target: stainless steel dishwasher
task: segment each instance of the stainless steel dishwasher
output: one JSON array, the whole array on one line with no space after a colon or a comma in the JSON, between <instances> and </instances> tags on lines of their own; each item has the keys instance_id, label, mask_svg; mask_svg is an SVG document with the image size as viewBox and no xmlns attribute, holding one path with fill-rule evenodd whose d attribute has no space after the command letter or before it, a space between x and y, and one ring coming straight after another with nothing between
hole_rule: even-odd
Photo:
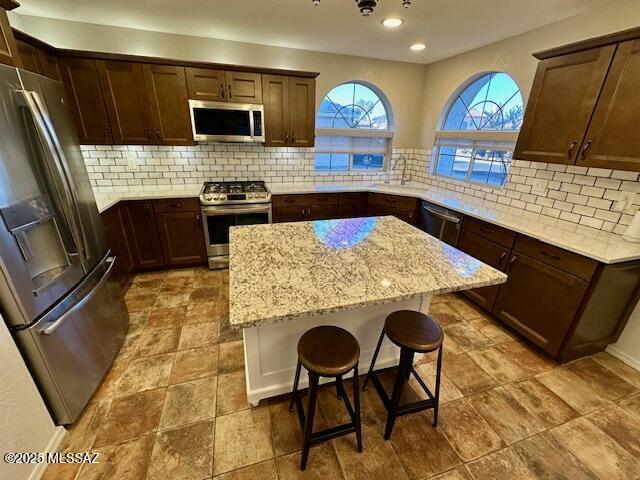
<instances>
[{"instance_id":1,"label":"stainless steel dishwasher","mask_svg":"<svg viewBox=\"0 0 640 480\"><path fill-rule=\"evenodd\" d=\"M422 200L418 226L424 231L450 245L456 246L457 244L461 224L463 216L459 213L437 205Z\"/></svg>"}]
</instances>

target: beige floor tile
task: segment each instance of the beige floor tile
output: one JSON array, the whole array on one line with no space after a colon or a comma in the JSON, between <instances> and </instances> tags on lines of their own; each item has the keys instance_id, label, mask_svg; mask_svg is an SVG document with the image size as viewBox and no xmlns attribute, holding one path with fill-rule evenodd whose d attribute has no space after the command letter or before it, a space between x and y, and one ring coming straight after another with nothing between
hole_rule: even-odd
<instances>
[{"instance_id":1,"label":"beige floor tile","mask_svg":"<svg viewBox=\"0 0 640 480\"><path fill-rule=\"evenodd\" d=\"M116 357L116 358L108 371L105 375L101 383L92 397L91 401L95 402L110 398L116 395L118 386L122 377L128 366L130 360L127 358L122 358Z\"/></svg>"},{"instance_id":2,"label":"beige floor tile","mask_svg":"<svg viewBox=\"0 0 640 480\"><path fill-rule=\"evenodd\" d=\"M234 329L229 322L228 307L228 303L225 305L221 300L221 304L219 306L219 321L220 325L219 330L219 342L230 342L242 340L242 329Z\"/></svg>"},{"instance_id":3,"label":"beige floor tile","mask_svg":"<svg viewBox=\"0 0 640 480\"><path fill-rule=\"evenodd\" d=\"M611 405L586 416L589 420L631 454L640 459L640 420L629 413L619 406Z\"/></svg>"},{"instance_id":4,"label":"beige floor tile","mask_svg":"<svg viewBox=\"0 0 640 480\"><path fill-rule=\"evenodd\" d=\"M435 477L431 480L474 480L472 476L464 466L461 466L442 474Z\"/></svg>"},{"instance_id":5,"label":"beige floor tile","mask_svg":"<svg viewBox=\"0 0 640 480\"><path fill-rule=\"evenodd\" d=\"M616 442L585 418L578 418L551 430L558 442L566 446L577 458L602 479L612 480L616 479L625 480L637 479L640 471L640 460L625 450Z\"/></svg>"},{"instance_id":6,"label":"beige floor tile","mask_svg":"<svg viewBox=\"0 0 640 480\"><path fill-rule=\"evenodd\" d=\"M475 480L535 480L531 472L516 453L513 448L510 447L490 454L468 464L467 467L473 476Z\"/></svg>"},{"instance_id":7,"label":"beige floor tile","mask_svg":"<svg viewBox=\"0 0 640 480\"><path fill-rule=\"evenodd\" d=\"M459 323L446 328L445 330L450 339L465 352L467 352L486 348L492 345L494 342L482 334L468 323Z\"/></svg>"},{"instance_id":8,"label":"beige floor tile","mask_svg":"<svg viewBox=\"0 0 640 480\"><path fill-rule=\"evenodd\" d=\"M441 374L440 391L440 404L463 397L462 393L451 381L446 375ZM436 366L435 361L430 363L416 366L416 370L434 396L435 394ZM411 376L409 384L421 399L426 399L427 395L423 393L423 391L413 376Z\"/></svg>"},{"instance_id":9,"label":"beige floor tile","mask_svg":"<svg viewBox=\"0 0 640 480\"><path fill-rule=\"evenodd\" d=\"M464 395L468 395L492 388L498 385L467 353L446 357L443 361L443 372L451 381Z\"/></svg>"},{"instance_id":10,"label":"beige floor tile","mask_svg":"<svg viewBox=\"0 0 640 480\"><path fill-rule=\"evenodd\" d=\"M266 460L274 457L268 408L254 408L216 418L215 441L215 454L214 471L216 475Z\"/></svg>"},{"instance_id":11,"label":"beige floor tile","mask_svg":"<svg viewBox=\"0 0 640 480\"><path fill-rule=\"evenodd\" d=\"M217 375L218 361L218 346L214 345L206 347L195 349L180 351L177 352L173 368L170 379L170 385L213 376Z\"/></svg>"},{"instance_id":12,"label":"beige floor tile","mask_svg":"<svg viewBox=\"0 0 640 480\"><path fill-rule=\"evenodd\" d=\"M619 405L623 407L623 408L637 417L640 418L640 394L639 394L619 402Z\"/></svg>"},{"instance_id":13,"label":"beige floor tile","mask_svg":"<svg viewBox=\"0 0 640 480\"><path fill-rule=\"evenodd\" d=\"M326 442L311 448L307 464L307 468L304 472L300 470L300 462L301 452L297 452L287 455L278 457L277 460L280 480L301 480L305 479L314 480L338 480L344 478L332 442Z\"/></svg>"},{"instance_id":14,"label":"beige floor tile","mask_svg":"<svg viewBox=\"0 0 640 480\"><path fill-rule=\"evenodd\" d=\"M184 308L189 302L189 293L183 293L182 294L183 290L178 290L182 293L178 293L173 291L166 291L163 289L159 294L154 305L155 308L171 308L183 306Z\"/></svg>"},{"instance_id":15,"label":"beige floor tile","mask_svg":"<svg viewBox=\"0 0 640 480\"><path fill-rule=\"evenodd\" d=\"M584 358L571 363L566 367L575 374L591 387L602 398L613 401L627 397L638 392L638 388L632 384L626 381L611 371L590 358Z\"/></svg>"},{"instance_id":16,"label":"beige floor tile","mask_svg":"<svg viewBox=\"0 0 640 480\"><path fill-rule=\"evenodd\" d=\"M464 398L441 405L439 415L438 427L443 433L461 458L466 461L470 461L503 447L504 443L498 435L472 406Z\"/></svg>"},{"instance_id":17,"label":"beige floor tile","mask_svg":"<svg viewBox=\"0 0 640 480\"><path fill-rule=\"evenodd\" d=\"M145 477L156 435L150 434L116 445L111 445L95 450L99 455L99 463L95 464L84 464L77 479L79 480L100 480L104 479L135 480L143 479Z\"/></svg>"},{"instance_id":18,"label":"beige floor tile","mask_svg":"<svg viewBox=\"0 0 640 480\"><path fill-rule=\"evenodd\" d=\"M69 427L62 444L59 449L60 451L71 452L76 452L89 451L93 445L100 426L104 420L108 412L111 405L111 400L103 400L103 401L88 404L76 422Z\"/></svg>"},{"instance_id":19,"label":"beige floor tile","mask_svg":"<svg viewBox=\"0 0 640 480\"><path fill-rule=\"evenodd\" d=\"M404 416L397 419L391 435L391 442L402 464L409 475L409 478L416 479L428 478L451 469L463 462L442 434L432 426L432 418L424 412L415 414Z\"/></svg>"},{"instance_id":20,"label":"beige floor tile","mask_svg":"<svg viewBox=\"0 0 640 480\"><path fill-rule=\"evenodd\" d=\"M151 480L203 480L212 476L214 442L214 421L208 421L157 433L146 479Z\"/></svg>"},{"instance_id":21,"label":"beige floor tile","mask_svg":"<svg viewBox=\"0 0 640 480\"><path fill-rule=\"evenodd\" d=\"M347 480L393 480L409 479L400 462L390 442L383 440L381 427L364 427L362 432L363 438L363 452L358 452L351 435L340 437L333 441L340 464Z\"/></svg>"},{"instance_id":22,"label":"beige floor tile","mask_svg":"<svg viewBox=\"0 0 640 480\"><path fill-rule=\"evenodd\" d=\"M511 396L515 400L521 405L543 424L547 429L567 422L579 416L579 413L563 400L544 385L537 378L531 378L523 381L502 386Z\"/></svg>"},{"instance_id":23,"label":"beige floor tile","mask_svg":"<svg viewBox=\"0 0 640 480\"><path fill-rule=\"evenodd\" d=\"M640 371L633 368L607 352L600 352L592 357L592 358L624 379L633 384L640 389Z\"/></svg>"},{"instance_id":24,"label":"beige floor tile","mask_svg":"<svg viewBox=\"0 0 640 480\"><path fill-rule=\"evenodd\" d=\"M144 272L136 274L132 279L132 283L136 284L137 283L152 282L154 281L163 282L167 274L167 271L154 271L150 272Z\"/></svg>"},{"instance_id":25,"label":"beige floor tile","mask_svg":"<svg viewBox=\"0 0 640 480\"><path fill-rule=\"evenodd\" d=\"M213 345L217 343L218 339L218 332L219 326L217 322L209 322L205 323L188 324L182 327L180 336L178 350L185 350Z\"/></svg>"},{"instance_id":26,"label":"beige floor tile","mask_svg":"<svg viewBox=\"0 0 640 480\"><path fill-rule=\"evenodd\" d=\"M453 309L449 303L445 302L438 302L432 304L429 309L429 315L438 322L441 327L447 327L455 324L464 322L464 319Z\"/></svg>"},{"instance_id":27,"label":"beige floor tile","mask_svg":"<svg viewBox=\"0 0 640 480\"><path fill-rule=\"evenodd\" d=\"M117 391L117 395L126 395L147 390L149 390L168 385L175 356L174 352L155 356L136 359L130 362L121 379Z\"/></svg>"},{"instance_id":28,"label":"beige floor tile","mask_svg":"<svg viewBox=\"0 0 640 480\"><path fill-rule=\"evenodd\" d=\"M496 433L509 445L540 432L546 427L540 422L522 406L501 386L495 389L487 391L468 397L468 400L474 408L487 422Z\"/></svg>"},{"instance_id":29,"label":"beige floor tile","mask_svg":"<svg viewBox=\"0 0 640 480\"><path fill-rule=\"evenodd\" d=\"M331 427L351 422L351 419L342 400L338 398L335 386L330 386L325 388L321 388L318 393L317 406L317 411L322 412L322 417L326 427ZM363 395L362 389L363 379L359 377L359 391L361 415L361 423L364 425L373 425L377 424L377 418L375 410L371 404L368 396ZM352 379L344 379L343 384L349 400L352 406L354 406L354 392Z\"/></svg>"},{"instance_id":30,"label":"beige floor tile","mask_svg":"<svg viewBox=\"0 0 640 480\"><path fill-rule=\"evenodd\" d=\"M215 417L216 409L217 377L210 377L204 379L170 386L167 391L166 398L159 426L160 430L169 429L210 419Z\"/></svg>"},{"instance_id":31,"label":"beige floor tile","mask_svg":"<svg viewBox=\"0 0 640 480\"><path fill-rule=\"evenodd\" d=\"M527 467L531 473L531 478L536 479L564 478L568 480L596 480L596 476L568 450L546 431L513 445L513 450Z\"/></svg>"},{"instance_id":32,"label":"beige floor tile","mask_svg":"<svg viewBox=\"0 0 640 480\"><path fill-rule=\"evenodd\" d=\"M244 345L242 340L240 341L230 342L224 343L220 343L219 348L219 369L220 373L229 373L244 369Z\"/></svg>"},{"instance_id":33,"label":"beige floor tile","mask_svg":"<svg viewBox=\"0 0 640 480\"><path fill-rule=\"evenodd\" d=\"M247 400L245 374L243 370L227 374L218 375L217 398L216 415L220 416L251 408Z\"/></svg>"},{"instance_id":34,"label":"beige floor tile","mask_svg":"<svg viewBox=\"0 0 640 480\"><path fill-rule=\"evenodd\" d=\"M487 372L487 374L499 384L503 384L521 380L532 375L512 360L511 357L496 348L493 347L468 353L476 363Z\"/></svg>"},{"instance_id":35,"label":"beige floor tile","mask_svg":"<svg viewBox=\"0 0 640 480\"><path fill-rule=\"evenodd\" d=\"M214 477L214 480L278 480L278 474L275 460L271 459L269 460L245 467ZM322 480L327 480L326 478Z\"/></svg>"},{"instance_id":36,"label":"beige floor tile","mask_svg":"<svg viewBox=\"0 0 640 480\"><path fill-rule=\"evenodd\" d=\"M150 310L154 305L158 296L156 293L140 293L138 294L125 296L125 302L127 309L130 313L143 311Z\"/></svg>"},{"instance_id":37,"label":"beige floor tile","mask_svg":"<svg viewBox=\"0 0 640 480\"><path fill-rule=\"evenodd\" d=\"M197 303L201 302L205 303L209 302L218 301L220 294L220 288L217 286L198 286L191 290L189 299L189 303Z\"/></svg>"},{"instance_id":38,"label":"beige floor tile","mask_svg":"<svg viewBox=\"0 0 640 480\"><path fill-rule=\"evenodd\" d=\"M517 364L521 368L533 375L541 373L558 367L558 364L553 360L537 352L532 348L516 340L510 340L496 345L495 348L508 355L512 362Z\"/></svg>"},{"instance_id":39,"label":"beige floor tile","mask_svg":"<svg viewBox=\"0 0 640 480\"><path fill-rule=\"evenodd\" d=\"M153 356L155 355L174 352L177 350L178 343L180 336L180 328L158 328L146 327L137 342L137 346L134 355L136 358Z\"/></svg>"},{"instance_id":40,"label":"beige floor tile","mask_svg":"<svg viewBox=\"0 0 640 480\"><path fill-rule=\"evenodd\" d=\"M193 304L191 303L187 306L185 318L185 324L208 323L217 323L219 328L219 320L220 316L218 303L201 303Z\"/></svg>"},{"instance_id":41,"label":"beige floor tile","mask_svg":"<svg viewBox=\"0 0 640 480\"><path fill-rule=\"evenodd\" d=\"M536 378L577 411L582 414L585 414L605 406L610 402L601 397L585 382L572 372L565 367L562 367L536 376Z\"/></svg>"},{"instance_id":42,"label":"beige floor tile","mask_svg":"<svg viewBox=\"0 0 640 480\"><path fill-rule=\"evenodd\" d=\"M83 464L51 464L47 466L47 467L41 479L42 480L75 480Z\"/></svg>"},{"instance_id":43,"label":"beige floor tile","mask_svg":"<svg viewBox=\"0 0 640 480\"><path fill-rule=\"evenodd\" d=\"M109 410L100 426L94 444L96 448L120 442L151 433L156 431L159 422L166 393L166 389L162 388L113 399Z\"/></svg>"},{"instance_id":44,"label":"beige floor tile","mask_svg":"<svg viewBox=\"0 0 640 480\"><path fill-rule=\"evenodd\" d=\"M271 425L273 433L274 449L277 456L285 455L301 449L302 439L297 413L289 411L289 397L281 397L277 399L271 399L268 406L270 414ZM321 413L317 410L314 419L320 419Z\"/></svg>"},{"instance_id":45,"label":"beige floor tile","mask_svg":"<svg viewBox=\"0 0 640 480\"><path fill-rule=\"evenodd\" d=\"M485 313L482 309L460 295L453 295L452 298L448 301L453 309L467 322L475 318L481 317L485 315Z\"/></svg>"},{"instance_id":46,"label":"beige floor tile","mask_svg":"<svg viewBox=\"0 0 640 480\"><path fill-rule=\"evenodd\" d=\"M513 338L507 329L499 324L488 316L483 316L470 320L468 323L482 334L491 340L495 344L501 343L507 341L511 341Z\"/></svg>"},{"instance_id":47,"label":"beige floor tile","mask_svg":"<svg viewBox=\"0 0 640 480\"><path fill-rule=\"evenodd\" d=\"M185 323L186 307L182 306L177 307L167 308L155 308L151 309L148 320L148 326L151 327L163 328L176 327L181 327Z\"/></svg>"}]
</instances>

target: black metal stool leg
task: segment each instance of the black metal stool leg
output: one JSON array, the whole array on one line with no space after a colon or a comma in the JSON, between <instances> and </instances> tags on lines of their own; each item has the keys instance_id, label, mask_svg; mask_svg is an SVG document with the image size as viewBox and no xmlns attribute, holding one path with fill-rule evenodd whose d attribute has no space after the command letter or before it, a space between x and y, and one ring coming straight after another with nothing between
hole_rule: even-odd
<instances>
[{"instance_id":1,"label":"black metal stool leg","mask_svg":"<svg viewBox=\"0 0 640 480\"><path fill-rule=\"evenodd\" d=\"M303 435L303 445L301 459L301 463L300 467L302 471L306 469L309 452L311 445L311 440L313 429L313 425L316 403L317 389L318 391L319 376L309 372L309 398L306 418Z\"/></svg>"},{"instance_id":2,"label":"black metal stool leg","mask_svg":"<svg viewBox=\"0 0 640 480\"><path fill-rule=\"evenodd\" d=\"M433 427L437 427L439 404L440 386L441 376L442 360L443 346L441 345L438 352L437 365L436 369L435 392L434 417L433 422Z\"/></svg>"},{"instance_id":3,"label":"black metal stool leg","mask_svg":"<svg viewBox=\"0 0 640 480\"><path fill-rule=\"evenodd\" d=\"M396 373L392 395L389 404L388 412L384 435L384 439L389 440L395 421L399 403L405 382L406 370L411 368L411 360L414 355L410 355L408 351L403 348L401 350L400 361Z\"/></svg>"},{"instance_id":4,"label":"black metal stool leg","mask_svg":"<svg viewBox=\"0 0 640 480\"><path fill-rule=\"evenodd\" d=\"M337 397L340 401L343 398L342 393L344 390L342 379L342 376L338 376L337 378L336 376L336 391Z\"/></svg>"},{"instance_id":5,"label":"black metal stool leg","mask_svg":"<svg viewBox=\"0 0 640 480\"><path fill-rule=\"evenodd\" d=\"M357 452L362 452L361 418L359 391L359 384L358 367L357 363L354 368L353 384L354 396L354 406L355 420L354 420L356 432L357 448Z\"/></svg>"},{"instance_id":6,"label":"black metal stool leg","mask_svg":"<svg viewBox=\"0 0 640 480\"><path fill-rule=\"evenodd\" d=\"M294 403L296 398L298 394L297 390L298 388L300 374L301 368L301 363L298 361L297 363L295 375L294 379L294 383L290 402L289 411L292 412L294 411Z\"/></svg>"},{"instance_id":7,"label":"black metal stool leg","mask_svg":"<svg viewBox=\"0 0 640 480\"><path fill-rule=\"evenodd\" d=\"M366 390L366 387L374 368L380 348L384 338L385 332L384 334L384 329L383 329L379 338L373 357L363 385L363 390Z\"/></svg>"}]
</instances>

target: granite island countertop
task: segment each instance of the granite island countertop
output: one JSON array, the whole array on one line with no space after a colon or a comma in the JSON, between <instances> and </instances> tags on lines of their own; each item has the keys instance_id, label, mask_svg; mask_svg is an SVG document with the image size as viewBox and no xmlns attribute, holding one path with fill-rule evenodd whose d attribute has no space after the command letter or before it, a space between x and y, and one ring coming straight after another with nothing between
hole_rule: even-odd
<instances>
[{"instance_id":1,"label":"granite island countertop","mask_svg":"<svg viewBox=\"0 0 640 480\"><path fill-rule=\"evenodd\" d=\"M505 274L394 217L377 217L232 227L230 235L230 324L237 329L345 310L368 307L417 297L426 294L438 294L504 283L507 278Z\"/></svg>"}]
</instances>

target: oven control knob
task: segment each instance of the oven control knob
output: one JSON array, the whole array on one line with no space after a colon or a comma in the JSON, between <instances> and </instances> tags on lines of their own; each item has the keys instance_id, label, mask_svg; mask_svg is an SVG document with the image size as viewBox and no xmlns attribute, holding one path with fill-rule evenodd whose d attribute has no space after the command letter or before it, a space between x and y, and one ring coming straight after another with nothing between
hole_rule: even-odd
<instances>
[{"instance_id":1,"label":"oven control knob","mask_svg":"<svg viewBox=\"0 0 640 480\"><path fill-rule=\"evenodd\" d=\"M254 197L255 196L251 193L250 193L247 195L248 199L253 199Z\"/></svg>"},{"instance_id":2,"label":"oven control knob","mask_svg":"<svg viewBox=\"0 0 640 480\"><path fill-rule=\"evenodd\" d=\"M217 201L218 199L219 201L220 197L217 193L216 195L214 195L213 199Z\"/></svg>"},{"instance_id":3,"label":"oven control knob","mask_svg":"<svg viewBox=\"0 0 640 480\"><path fill-rule=\"evenodd\" d=\"M213 197L211 194L205 194L205 196L204 196L206 201L211 201Z\"/></svg>"}]
</instances>

